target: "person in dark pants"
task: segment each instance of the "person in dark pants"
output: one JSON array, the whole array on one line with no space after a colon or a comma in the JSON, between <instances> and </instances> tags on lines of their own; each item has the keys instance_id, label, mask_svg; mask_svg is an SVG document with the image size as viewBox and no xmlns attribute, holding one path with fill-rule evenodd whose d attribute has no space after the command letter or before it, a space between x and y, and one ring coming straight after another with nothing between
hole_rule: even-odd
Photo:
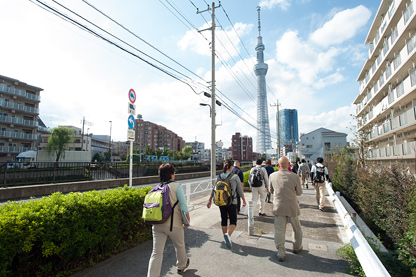
<instances>
[{"instance_id":1,"label":"person in dark pants","mask_svg":"<svg viewBox=\"0 0 416 277\"><path fill-rule=\"evenodd\" d=\"M241 183L239 178L235 174L230 178L231 192L232 200L232 204L228 206L219 206L221 217L221 227L224 237L224 241L227 247L227 248L231 249L232 244L231 237L232 234L236 228L237 222L237 216L236 207L237 201L236 196L239 194L243 201L243 206L246 206L246 202L243 191L241 187ZM223 171L217 179L217 183L219 179L225 180L232 172L233 168L233 164L230 160L224 161ZM207 205L207 209L211 207L213 196L214 198L215 185L214 185ZM228 225L228 217L229 219L229 228Z\"/></svg>"},{"instance_id":2,"label":"person in dark pants","mask_svg":"<svg viewBox=\"0 0 416 277\"><path fill-rule=\"evenodd\" d=\"M234 165L232 172L233 173L239 177L241 182L241 186L244 192L244 178L242 170L240 170L240 162L235 160ZM237 195L237 205L236 210L237 208L237 214L239 214L241 205L241 197Z\"/></svg>"},{"instance_id":3,"label":"person in dark pants","mask_svg":"<svg viewBox=\"0 0 416 277\"><path fill-rule=\"evenodd\" d=\"M268 176L270 176L270 174L274 172L274 169L271 164L271 160L269 159L268 158L265 162L265 164L264 168L266 169ZM266 202L268 203L272 203L271 200L271 196L273 193L273 189L274 188L270 187L270 190L266 197Z\"/></svg>"}]
</instances>

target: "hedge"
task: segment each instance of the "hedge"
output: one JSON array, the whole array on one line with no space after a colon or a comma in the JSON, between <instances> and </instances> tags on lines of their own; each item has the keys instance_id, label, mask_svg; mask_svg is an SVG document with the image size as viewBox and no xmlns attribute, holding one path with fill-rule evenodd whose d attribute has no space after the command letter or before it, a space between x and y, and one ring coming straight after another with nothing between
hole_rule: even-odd
<instances>
[{"instance_id":1,"label":"hedge","mask_svg":"<svg viewBox=\"0 0 416 277\"><path fill-rule=\"evenodd\" d=\"M392 256L405 265L416 274L416 243L415 239L416 235L416 191L415 176L399 164L384 167L379 165L368 165L364 168L358 167L355 156L350 152L343 149L340 154L334 156L333 159L328 161L328 168L334 188L342 193L357 211L366 223L372 230L382 241L385 246L391 251ZM406 276L406 274L396 274L399 266L384 264L392 276Z\"/></svg>"},{"instance_id":2,"label":"hedge","mask_svg":"<svg viewBox=\"0 0 416 277\"><path fill-rule=\"evenodd\" d=\"M0 276L43 276L58 275L63 276L72 274L76 268L81 268L110 256L142 241L151 238L150 226L144 223L141 218L144 197L151 187L141 189L124 187L116 189L65 194L57 193L39 200L33 200L26 202L9 202L0 206Z\"/></svg>"}]
</instances>

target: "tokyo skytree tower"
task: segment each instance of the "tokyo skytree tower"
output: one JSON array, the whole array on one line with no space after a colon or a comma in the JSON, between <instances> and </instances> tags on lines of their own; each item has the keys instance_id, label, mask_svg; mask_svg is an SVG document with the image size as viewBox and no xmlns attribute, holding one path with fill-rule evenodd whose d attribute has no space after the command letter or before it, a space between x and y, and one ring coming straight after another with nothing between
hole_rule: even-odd
<instances>
[{"instance_id":1,"label":"tokyo skytree tower","mask_svg":"<svg viewBox=\"0 0 416 277\"><path fill-rule=\"evenodd\" d=\"M256 151L261 154L266 153L266 150L271 149L271 141L268 111L267 99L266 84L265 75L267 74L268 66L264 61L264 56L263 52L265 47L262 41L261 33L260 18L260 8L258 5L257 9L258 15L258 30L257 45L255 49L257 53L257 63L254 68L258 83L257 86L257 134Z\"/></svg>"}]
</instances>

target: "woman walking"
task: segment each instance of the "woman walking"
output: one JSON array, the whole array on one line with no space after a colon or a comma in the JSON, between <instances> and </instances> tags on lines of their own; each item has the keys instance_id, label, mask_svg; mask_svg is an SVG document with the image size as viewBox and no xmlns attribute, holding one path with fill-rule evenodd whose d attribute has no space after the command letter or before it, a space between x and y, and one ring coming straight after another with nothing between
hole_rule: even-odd
<instances>
[{"instance_id":1,"label":"woman walking","mask_svg":"<svg viewBox=\"0 0 416 277\"><path fill-rule=\"evenodd\" d=\"M231 249L232 244L231 237L232 234L236 228L237 222L236 203L237 205L237 195L240 196L243 201L243 206L246 206L246 201L244 195L238 175L233 175L230 179L231 191L232 203L228 206L219 206L221 217L221 226L224 238L227 248ZM233 168L233 164L230 160L224 161L223 172L218 176L216 183L220 180L225 180L232 172ZM209 200L207 204L207 208L211 207L213 196L214 196L215 186L214 186L211 193ZM228 224L228 217L229 219L229 227Z\"/></svg>"},{"instance_id":2,"label":"woman walking","mask_svg":"<svg viewBox=\"0 0 416 277\"><path fill-rule=\"evenodd\" d=\"M167 238L170 237L174 245L177 259L177 263L178 273L183 273L189 265L190 261L186 254L184 238L184 229L182 221L182 211L190 223L190 217L186 200L181 184L174 182L175 178L175 168L170 163L165 163L160 166L159 169L160 182L169 185L169 194L170 202L173 203L179 202L174 209L173 215L173 225L172 231L170 231L171 220L170 216L167 221L161 224L155 224L152 226L153 244L153 250L149 262L147 277L155 277L160 276L164 249Z\"/></svg>"}]
</instances>

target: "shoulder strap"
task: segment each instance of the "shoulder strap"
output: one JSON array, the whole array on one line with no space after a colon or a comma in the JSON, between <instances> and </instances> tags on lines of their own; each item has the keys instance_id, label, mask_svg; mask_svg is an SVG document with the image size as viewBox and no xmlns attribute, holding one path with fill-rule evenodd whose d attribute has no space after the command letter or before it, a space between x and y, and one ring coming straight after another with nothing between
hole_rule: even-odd
<instances>
[{"instance_id":1,"label":"shoulder strap","mask_svg":"<svg viewBox=\"0 0 416 277\"><path fill-rule=\"evenodd\" d=\"M173 221L174 211L175 208L179 202L179 200L177 200L175 204L174 204L172 208L171 221L170 228L170 232L172 232L173 225Z\"/></svg>"},{"instance_id":2,"label":"shoulder strap","mask_svg":"<svg viewBox=\"0 0 416 277\"><path fill-rule=\"evenodd\" d=\"M232 177L234 174L235 173L230 173L225 180L226 181L228 181L229 182Z\"/></svg>"}]
</instances>

